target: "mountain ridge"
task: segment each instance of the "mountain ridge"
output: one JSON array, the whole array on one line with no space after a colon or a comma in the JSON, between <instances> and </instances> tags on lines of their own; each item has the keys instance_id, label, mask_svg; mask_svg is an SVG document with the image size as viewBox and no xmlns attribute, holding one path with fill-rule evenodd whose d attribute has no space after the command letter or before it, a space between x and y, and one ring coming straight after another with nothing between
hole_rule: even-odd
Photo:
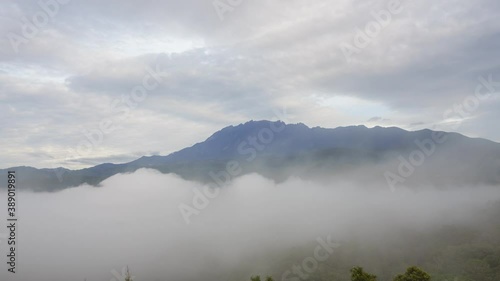
<instances>
[{"instance_id":1,"label":"mountain ridge","mask_svg":"<svg viewBox=\"0 0 500 281\"><path fill-rule=\"evenodd\" d=\"M376 178L388 170L395 170L391 166L399 156L408 154L419 148L415 146L415 140L432 140L434 133L446 136L447 140L444 145L436 147L436 154L453 159L455 169L441 176L431 173L429 178L440 179L436 182L446 182L462 170L469 171L467 175L478 178L477 182L500 183L500 178L493 176L496 172L500 173L500 144L486 139L472 138L456 133L427 130L409 131L396 127L382 127L378 126L371 128L362 125L331 128L309 127L302 123L288 124L281 121L252 120L235 126L228 126L214 133L203 141L167 155L144 156L130 162L121 164L105 163L84 169L72 170L64 168L48 169L38 169L27 166L14 167L0 170L5 175L4 171L15 169L22 175L21 183L35 191L55 191L84 184L98 186L103 180L120 173L130 173L142 168L155 169L163 173L174 173L186 179L207 183L211 181L210 172L223 171L228 161L237 161L245 171L242 174L255 172L278 181L284 180L290 176L313 177L321 172L333 174L339 171L350 172L363 166L377 167L378 171L371 171ZM478 169L465 164L474 163L481 166L489 165L487 172L479 170L476 176L473 169ZM444 165L431 156L426 162ZM436 167L426 164L421 170L426 171ZM281 169L276 166L281 165Z\"/></svg>"}]
</instances>

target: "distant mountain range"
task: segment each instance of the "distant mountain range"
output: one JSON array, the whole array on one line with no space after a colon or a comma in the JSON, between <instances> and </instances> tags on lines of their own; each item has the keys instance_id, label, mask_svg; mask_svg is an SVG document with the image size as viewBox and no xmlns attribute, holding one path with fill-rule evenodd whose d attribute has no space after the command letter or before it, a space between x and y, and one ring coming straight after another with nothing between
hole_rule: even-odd
<instances>
[{"instance_id":1,"label":"distant mountain range","mask_svg":"<svg viewBox=\"0 0 500 281\"><path fill-rule=\"evenodd\" d=\"M389 128L360 126L340 127L333 129L316 127L310 128L303 124L286 124L282 122L260 121L251 121L244 124L227 127L215 133L204 141L166 156L156 156L144 157L126 164L112 164L108 163L81 170L55 169L37 169L30 167L16 167L0 170L3 178L7 170L16 170L18 177L18 187L38 191L56 191L85 184L97 186L104 180L119 173L130 173L142 168L155 169L163 173L174 173L186 179L213 185L222 185L239 176L251 173L257 173L279 182L293 176L305 179L331 182L335 180L374 185L390 183L413 187L426 186L450 187L459 186L500 185L500 144L483 139L474 139L455 133L436 132L431 130L409 131L394 127ZM5 180L0 185L5 189Z\"/></svg>"}]
</instances>

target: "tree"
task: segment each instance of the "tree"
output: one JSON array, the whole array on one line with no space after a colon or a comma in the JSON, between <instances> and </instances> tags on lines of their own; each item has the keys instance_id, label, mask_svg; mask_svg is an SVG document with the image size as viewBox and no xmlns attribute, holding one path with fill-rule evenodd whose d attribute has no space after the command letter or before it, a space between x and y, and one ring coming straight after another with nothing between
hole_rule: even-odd
<instances>
[{"instance_id":1,"label":"tree","mask_svg":"<svg viewBox=\"0 0 500 281\"><path fill-rule=\"evenodd\" d=\"M368 273L364 271L362 267L355 267L350 270L351 274L351 281L376 281L377 276Z\"/></svg>"},{"instance_id":2,"label":"tree","mask_svg":"<svg viewBox=\"0 0 500 281\"><path fill-rule=\"evenodd\" d=\"M430 275L425 272L419 268L415 266L413 266L408 268L406 272L402 275L399 275L394 278L394 281L430 281L431 279Z\"/></svg>"},{"instance_id":3,"label":"tree","mask_svg":"<svg viewBox=\"0 0 500 281\"><path fill-rule=\"evenodd\" d=\"M251 277L251 281L261 281L261 279L259 275L255 276L253 276ZM274 280L271 276L267 276L265 280L266 281L274 281Z\"/></svg>"},{"instance_id":4,"label":"tree","mask_svg":"<svg viewBox=\"0 0 500 281\"><path fill-rule=\"evenodd\" d=\"M253 276L251 277L251 281L261 281L261 279L259 275L255 276Z\"/></svg>"},{"instance_id":5,"label":"tree","mask_svg":"<svg viewBox=\"0 0 500 281\"><path fill-rule=\"evenodd\" d=\"M129 271L129 269L127 265L127 269L125 277L125 281L133 281L133 279Z\"/></svg>"}]
</instances>

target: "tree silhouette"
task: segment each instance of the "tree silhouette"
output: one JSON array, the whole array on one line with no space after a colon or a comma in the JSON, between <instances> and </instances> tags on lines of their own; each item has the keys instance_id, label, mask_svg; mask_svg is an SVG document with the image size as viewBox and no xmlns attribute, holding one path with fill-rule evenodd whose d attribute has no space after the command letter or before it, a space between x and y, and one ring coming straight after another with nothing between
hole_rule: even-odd
<instances>
[{"instance_id":1,"label":"tree silhouette","mask_svg":"<svg viewBox=\"0 0 500 281\"><path fill-rule=\"evenodd\" d=\"M251 281L261 281L261 279L259 275L255 276L253 276L251 277ZM266 281L274 281L274 280L271 276L267 276L265 280Z\"/></svg>"},{"instance_id":2,"label":"tree silhouette","mask_svg":"<svg viewBox=\"0 0 500 281\"><path fill-rule=\"evenodd\" d=\"M251 281L261 281L261 279L259 275L255 276L253 276L251 277Z\"/></svg>"},{"instance_id":3,"label":"tree silhouette","mask_svg":"<svg viewBox=\"0 0 500 281\"><path fill-rule=\"evenodd\" d=\"M351 269L351 281L376 281L377 276L368 273L364 271L362 267L355 267Z\"/></svg>"},{"instance_id":4,"label":"tree silhouette","mask_svg":"<svg viewBox=\"0 0 500 281\"><path fill-rule=\"evenodd\" d=\"M419 268L415 266L411 266L413 267L409 267L405 273L401 275L397 275L394 279L394 281L430 281L431 279L430 275L425 272Z\"/></svg>"},{"instance_id":5,"label":"tree silhouette","mask_svg":"<svg viewBox=\"0 0 500 281\"><path fill-rule=\"evenodd\" d=\"M125 277L125 281L133 281L133 279L129 271L129 269L127 265L127 269Z\"/></svg>"}]
</instances>

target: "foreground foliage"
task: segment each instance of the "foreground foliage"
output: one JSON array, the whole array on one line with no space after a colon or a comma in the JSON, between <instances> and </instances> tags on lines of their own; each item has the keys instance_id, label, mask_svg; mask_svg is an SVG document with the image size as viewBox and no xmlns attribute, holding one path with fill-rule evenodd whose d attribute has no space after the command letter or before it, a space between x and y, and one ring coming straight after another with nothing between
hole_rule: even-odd
<instances>
[{"instance_id":1,"label":"foreground foliage","mask_svg":"<svg viewBox=\"0 0 500 281\"><path fill-rule=\"evenodd\" d=\"M396 281L430 281L431 279L430 275L420 269L420 268L414 266L409 268L408 268L406 272L404 274L396 276L397 277L393 280Z\"/></svg>"},{"instance_id":2,"label":"foreground foliage","mask_svg":"<svg viewBox=\"0 0 500 281\"><path fill-rule=\"evenodd\" d=\"M359 267L356 267L351 269L351 281L376 281L377 276L364 272L363 268Z\"/></svg>"},{"instance_id":3,"label":"foreground foliage","mask_svg":"<svg viewBox=\"0 0 500 281\"><path fill-rule=\"evenodd\" d=\"M394 279L394 281L431 281L430 275L425 272L416 266L413 266L408 268L404 274L397 275ZM377 276L369 273L365 272L362 267L355 267L350 270L351 274L351 281L377 281ZM261 281L260 276L253 276L250 281ZM264 281L274 281L272 277L268 276Z\"/></svg>"}]
</instances>

